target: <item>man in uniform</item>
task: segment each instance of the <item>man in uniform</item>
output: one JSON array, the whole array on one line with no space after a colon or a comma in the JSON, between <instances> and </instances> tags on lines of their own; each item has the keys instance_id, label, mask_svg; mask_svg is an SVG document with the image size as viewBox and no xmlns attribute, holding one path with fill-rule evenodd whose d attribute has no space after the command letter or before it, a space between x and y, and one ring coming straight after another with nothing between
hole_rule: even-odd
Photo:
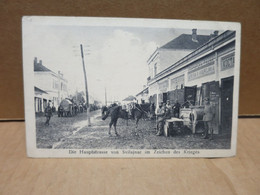
<instances>
[{"instance_id":1,"label":"man in uniform","mask_svg":"<svg viewBox=\"0 0 260 195\"><path fill-rule=\"evenodd\" d=\"M204 101L205 101L204 114L203 118L204 124L204 129L205 129L203 138L206 139L208 138L208 133L210 130L210 140L213 140L213 128L212 124L213 120L215 113L214 115L214 110L212 106L211 104L210 106L210 103L209 98L205 98Z\"/></svg>"},{"instance_id":2,"label":"man in uniform","mask_svg":"<svg viewBox=\"0 0 260 195\"><path fill-rule=\"evenodd\" d=\"M165 105L164 107L162 101L159 105L159 106L156 111L157 123L157 130L158 130L156 135L158 136L162 135L163 131L164 118L165 112Z\"/></svg>"},{"instance_id":3,"label":"man in uniform","mask_svg":"<svg viewBox=\"0 0 260 195\"><path fill-rule=\"evenodd\" d=\"M150 119L152 119L153 121L155 114L155 105L156 104L152 103L150 105Z\"/></svg>"},{"instance_id":4,"label":"man in uniform","mask_svg":"<svg viewBox=\"0 0 260 195\"><path fill-rule=\"evenodd\" d=\"M48 125L49 127L49 123L51 116L52 118L52 108L50 107L50 103L48 103L48 105L45 109L45 114L46 120L45 125Z\"/></svg>"},{"instance_id":5,"label":"man in uniform","mask_svg":"<svg viewBox=\"0 0 260 195\"><path fill-rule=\"evenodd\" d=\"M176 100L174 105L173 108L174 117L179 118L179 114L181 105L179 104L178 100Z\"/></svg>"}]
</instances>

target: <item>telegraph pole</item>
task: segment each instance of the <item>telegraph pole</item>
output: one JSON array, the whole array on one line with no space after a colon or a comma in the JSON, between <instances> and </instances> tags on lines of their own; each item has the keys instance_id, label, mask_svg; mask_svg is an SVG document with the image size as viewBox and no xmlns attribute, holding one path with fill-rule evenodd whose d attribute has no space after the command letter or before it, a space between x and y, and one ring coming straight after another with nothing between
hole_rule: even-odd
<instances>
[{"instance_id":1,"label":"telegraph pole","mask_svg":"<svg viewBox=\"0 0 260 195\"><path fill-rule=\"evenodd\" d=\"M89 99L88 90L87 79L85 66L84 59L84 55L83 48L82 44L80 44L81 52L82 61L83 65L83 69L85 82L86 97L86 105L88 109L89 107Z\"/></svg>"},{"instance_id":2,"label":"telegraph pole","mask_svg":"<svg viewBox=\"0 0 260 195\"><path fill-rule=\"evenodd\" d=\"M82 44L80 44L81 52L82 61L83 65L83 69L85 81L86 98L86 100L87 114L88 126L91 126L90 116L90 112L89 99L88 90L87 79L84 60L84 55L83 48Z\"/></svg>"},{"instance_id":3,"label":"telegraph pole","mask_svg":"<svg viewBox=\"0 0 260 195\"><path fill-rule=\"evenodd\" d=\"M107 97L106 86L105 89L105 106L107 106Z\"/></svg>"}]
</instances>

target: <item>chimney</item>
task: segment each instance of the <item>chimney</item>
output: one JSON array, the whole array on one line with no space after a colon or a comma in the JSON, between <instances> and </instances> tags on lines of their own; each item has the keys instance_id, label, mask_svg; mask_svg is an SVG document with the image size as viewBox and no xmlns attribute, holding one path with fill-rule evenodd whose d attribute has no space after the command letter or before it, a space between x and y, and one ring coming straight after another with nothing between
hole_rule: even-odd
<instances>
[{"instance_id":1,"label":"chimney","mask_svg":"<svg viewBox=\"0 0 260 195\"><path fill-rule=\"evenodd\" d=\"M192 41L197 42L198 42L197 37L197 29L192 29Z\"/></svg>"},{"instance_id":2,"label":"chimney","mask_svg":"<svg viewBox=\"0 0 260 195\"><path fill-rule=\"evenodd\" d=\"M39 64L42 65L42 60L39 60Z\"/></svg>"},{"instance_id":3,"label":"chimney","mask_svg":"<svg viewBox=\"0 0 260 195\"><path fill-rule=\"evenodd\" d=\"M37 57L35 57L34 60L34 66L37 65Z\"/></svg>"},{"instance_id":4,"label":"chimney","mask_svg":"<svg viewBox=\"0 0 260 195\"><path fill-rule=\"evenodd\" d=\"M210 40L218 36L218 31L214 31L213 34L211 32L210 36Z\"/></svg>"}]
</instances>

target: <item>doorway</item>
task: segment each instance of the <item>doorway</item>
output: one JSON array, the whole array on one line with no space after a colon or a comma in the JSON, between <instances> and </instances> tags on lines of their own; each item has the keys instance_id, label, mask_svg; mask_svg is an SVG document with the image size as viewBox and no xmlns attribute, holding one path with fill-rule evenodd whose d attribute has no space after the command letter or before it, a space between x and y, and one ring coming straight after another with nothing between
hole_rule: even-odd
<instances>
[{"instance_id":1,"label":"doorway","mask_svg":"<svg viewBox=\"0 0 260 195\"><path fill-rule=\"evenodd\" d=\"M167 93L163 93L163 103L166 103L168 98L168 97Z\"/></svg>"},{"instance_id":2,"label":"doorway","mask_svg":"<svg viewBox=\"0 0 260 195\"><path fill-rule=\"evenodd\" d=\"M192 105L195 105L196 98L197 86L192 86L194 87L185 87L184 94L184 102Z\"/></svg>"},{"instance_id":3,"label":"doorway","mask_svg":"<svg viewBox=\"0 0 260 195\"><path fill-rule=\"evenodd\" d=\"M225 133L229 134L231 133L232 125L232 121L233 95L233 88L234 76L222 79L221 80L221 119L222 133L227 134Z\"/></svg>"}]
</instances>

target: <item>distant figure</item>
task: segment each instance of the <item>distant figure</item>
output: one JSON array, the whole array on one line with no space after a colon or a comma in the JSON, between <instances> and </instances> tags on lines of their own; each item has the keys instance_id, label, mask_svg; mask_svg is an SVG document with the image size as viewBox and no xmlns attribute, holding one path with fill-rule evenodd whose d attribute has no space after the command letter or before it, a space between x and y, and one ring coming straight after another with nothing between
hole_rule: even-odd
<instances>
[{"instance_id":1,"label":"distant figure","mask_svg":"<svg viewBox=\"0 0 260 195\"><path fill-rule=\"evenodd\" d=\"M48 103L48 105L45 109L45 114L46 120L45 125L48 125L49 127L49 122L52 116L52 108L50 107L50 103Z\"/></svg>"},{"instance_id":2,"label":"distant figure","mask_svg":"<svg viewBox=\"0 0 260 195\"><path fill-rule=\"evenodd\" d=\"M63 112L64 110L62 106L60 105L58 108L58 117L63 117Z\"/></svg>"},{"instance_id":3,"label":"distant figure","mask_svg":"<svg viewBox=\"0 0 260 195\"><path fill-rule=\"evenodd\" d=\"M56 108L53 104L52 108L52 112L55 113L56 112Z\"/></svg>"},{"instance_id":4,"label":"distant figure","mask_svg":"<svg viewBox=\"0 0 260 195\"><path fill-rule=\"evenodd\" d=\"M173 107L173 111L174 117L179 118L180 109L181 105L179 104L178 100L176 100L174 106Z\"/></svg>"},{"instance_id":5,"label":"distant figure","mask_svg":"<svg viewBox=\"0 0 260 195\"><path fill-rule=\"evenodd\" d=\"M205 129L203 138L206 139L208 138L208 133L210 130L210 140L213 140L213 127L212 122L215 114L212 105L210 105L209 98L205 98L204 101L205 101L204 114L203 118L204 124L204 129Z\"/></svg>"}]
</instances>

